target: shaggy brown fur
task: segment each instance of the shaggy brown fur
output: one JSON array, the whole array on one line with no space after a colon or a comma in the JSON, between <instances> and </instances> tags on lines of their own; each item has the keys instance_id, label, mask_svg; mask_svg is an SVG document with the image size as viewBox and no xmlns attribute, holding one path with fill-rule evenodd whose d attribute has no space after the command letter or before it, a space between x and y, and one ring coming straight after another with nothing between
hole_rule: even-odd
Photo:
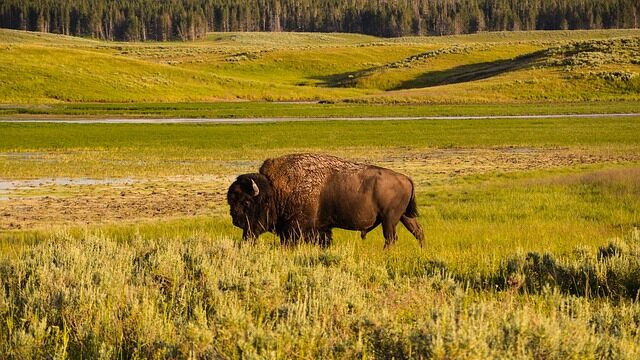
<instances>
[{"instance_id":1,"label":"shaggy brown fur","mask_svg":"<svg viewBox=\"0 0 640 360\"><path fill-rule=\"evenodd\" d=\"M329 155L305 153L306 154L294 154L272 159L267 159L260 168L259 172L264 175L271 181L275 195L278 200L277 205L279 213L284 219L290 219L291 225L304 236L314 236L314 230L318 221L320 193L330 176L335 172L344 172L359 173L365 169L366 165L348 161Z\"/></svg>"},{"instance_id":2,"label":"shaggy brown fur","mask_svg":"<svg viewBox=\"0 0 640 360\"><path fill-rule=\"evenodd\" d=\"M328 246L331 241L331 229L335 227L360 231L363 238L375 227L382 224L387 247L396 240L395 226L401 221L422 244L423 237L422 230L416 221L417 209L411 180L407 177L388 169L347 161L333 156L307 153L289 155L264 161L259 174L247 174L239 176L229 189L228 198L235 225L243 228L243 238L253 238L265 231L275 232L284 244L295 243L301 238ZM260 189L256 195L251 188L254 182Z\"/></svg>"}]
</instances>

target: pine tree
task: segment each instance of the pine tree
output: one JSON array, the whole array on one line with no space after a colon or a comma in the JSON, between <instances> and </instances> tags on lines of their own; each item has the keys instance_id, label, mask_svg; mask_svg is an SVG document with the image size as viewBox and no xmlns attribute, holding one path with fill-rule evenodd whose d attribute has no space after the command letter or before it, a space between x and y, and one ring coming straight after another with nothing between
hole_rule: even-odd
<instances>
[{"instance_id":1,"label":"pine tree","mask_svg":"<svg viewBox=\"0 0 640 360\"><path fill-rule=\"evenodd\" d=\"M207 31L293 31L358 32L380 36L439 35L507 30L560 29L635 28L639 26L640 3L635 0L335 0L0 0L0 27L84 36L110 40L191 40L204 37Z\"/></svg>"}]
</instances>

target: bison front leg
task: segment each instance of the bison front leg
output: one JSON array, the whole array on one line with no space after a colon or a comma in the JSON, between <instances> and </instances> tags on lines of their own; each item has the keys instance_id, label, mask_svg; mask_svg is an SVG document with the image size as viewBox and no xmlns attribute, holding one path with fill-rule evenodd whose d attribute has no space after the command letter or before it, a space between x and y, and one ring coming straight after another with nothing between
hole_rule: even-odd
<instances>
[{"instance_id":1,"label":"bison front leg","mask_svg":"<svg viewBox=\"0 0 640 360\"><path fill-rule=\"evenodd\" d=\"M247 228L243 229L242 240L244 242L249 242L253 244L256 242L257 236L249 229L245 229Z\"/></svg>"},{"instance_id":2,"label":"bison front leg","mask_svg":"<svg viewBox=\"0 0 640 360\"><path fill-rule=\"evenodd\" d=\"M365 240L368 233L372 231L375 228L381 223L380 220L376 220L374 224L368 228L364 230L361 230L360 235L362 240Z\"/></svg>"},{"instance_id":3,"label":"bison front leg","mask_svg":"<svg viewBox=\"0 0 640 360\"><path fill-rule=\"evenodd\" d=\"M387 249L387 248L395 243L397 239L397 235L396 230L397 221L393 222L394 221L384 220L382 223L383 229L383 233L385 240L384 248Z\"/></svg>"},{"instance_id":4,"label":"bison front leg","mask_svg":"<svg viewBox=\"0 0 640 360\"><path fill-rule=\"evenodd\" d=\"M331 245L332 241L332 233L331 229L327 230L324 230L319 233L318 242L321 248L327 248Z\"/></svg>"},{"instance_id":5,"label":"bison front leg","mask_svg":"<svg viewBox=\"0 0 640 360\"><path fill-rule=\"evenodd\" d=\"M293 232L289 232L285 234L280 236L280 238L281 246L288 247L294 246L298 244L300 240L300 235L296 233Z\"/></svg>"},{"instance_id":6,"label":"bison front leg","mask_svg":"<svg viewBox=\"0 0 640 360\"><path fill-rule=\"evenodd\" d=\"M302 237L302 232L297 227L288 226L280 231L278 231L278 235L280 238L281 245L287 247L297 245Z\"/></svg>"}]
</instances>

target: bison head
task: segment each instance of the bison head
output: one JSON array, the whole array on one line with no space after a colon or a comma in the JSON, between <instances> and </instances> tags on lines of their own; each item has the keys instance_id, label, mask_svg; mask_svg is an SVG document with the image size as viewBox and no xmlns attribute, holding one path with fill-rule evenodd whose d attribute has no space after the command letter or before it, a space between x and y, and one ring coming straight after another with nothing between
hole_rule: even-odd
<instances>
[{"instance_id":1,"label":"bison head","mask_svg":"<svg viewBox=\"0 0 640 360\"><path fill-rule=\"evenodd\" d=\"M272 230L273 212L271 208L272 189L270 181L263 174L245 174L240 176L230 185L227 195L227 200L230 207L230 213L233 224L243 230L243 240L254 239L264 232Z\"/></svg>"}]
</instances>

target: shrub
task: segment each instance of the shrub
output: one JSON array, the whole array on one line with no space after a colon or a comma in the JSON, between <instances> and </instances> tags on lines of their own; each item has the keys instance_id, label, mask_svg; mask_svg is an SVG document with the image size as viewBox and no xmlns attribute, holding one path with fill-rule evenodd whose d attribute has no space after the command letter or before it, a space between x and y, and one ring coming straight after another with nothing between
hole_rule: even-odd
<instances>
[{"instance_id":1,"label":"shrub","mask_svg":"<svg viewBox=\"0 0 640 360\"><path fill-rule=\"evenodd\" d=\"M600 247L596 257L582 251L577 251L574 258L559 259L550 254L541 254L534 252L513 256L500 266L495 282L501 289L515 289L528 293L538 294L550 286L558 289L565 293L574 295L591 297L595 296L619 299L637 299L640 295L640 232L636 229L631 235L622 240L612 242L606 246Z\"/></svg>"}]
</instances>

